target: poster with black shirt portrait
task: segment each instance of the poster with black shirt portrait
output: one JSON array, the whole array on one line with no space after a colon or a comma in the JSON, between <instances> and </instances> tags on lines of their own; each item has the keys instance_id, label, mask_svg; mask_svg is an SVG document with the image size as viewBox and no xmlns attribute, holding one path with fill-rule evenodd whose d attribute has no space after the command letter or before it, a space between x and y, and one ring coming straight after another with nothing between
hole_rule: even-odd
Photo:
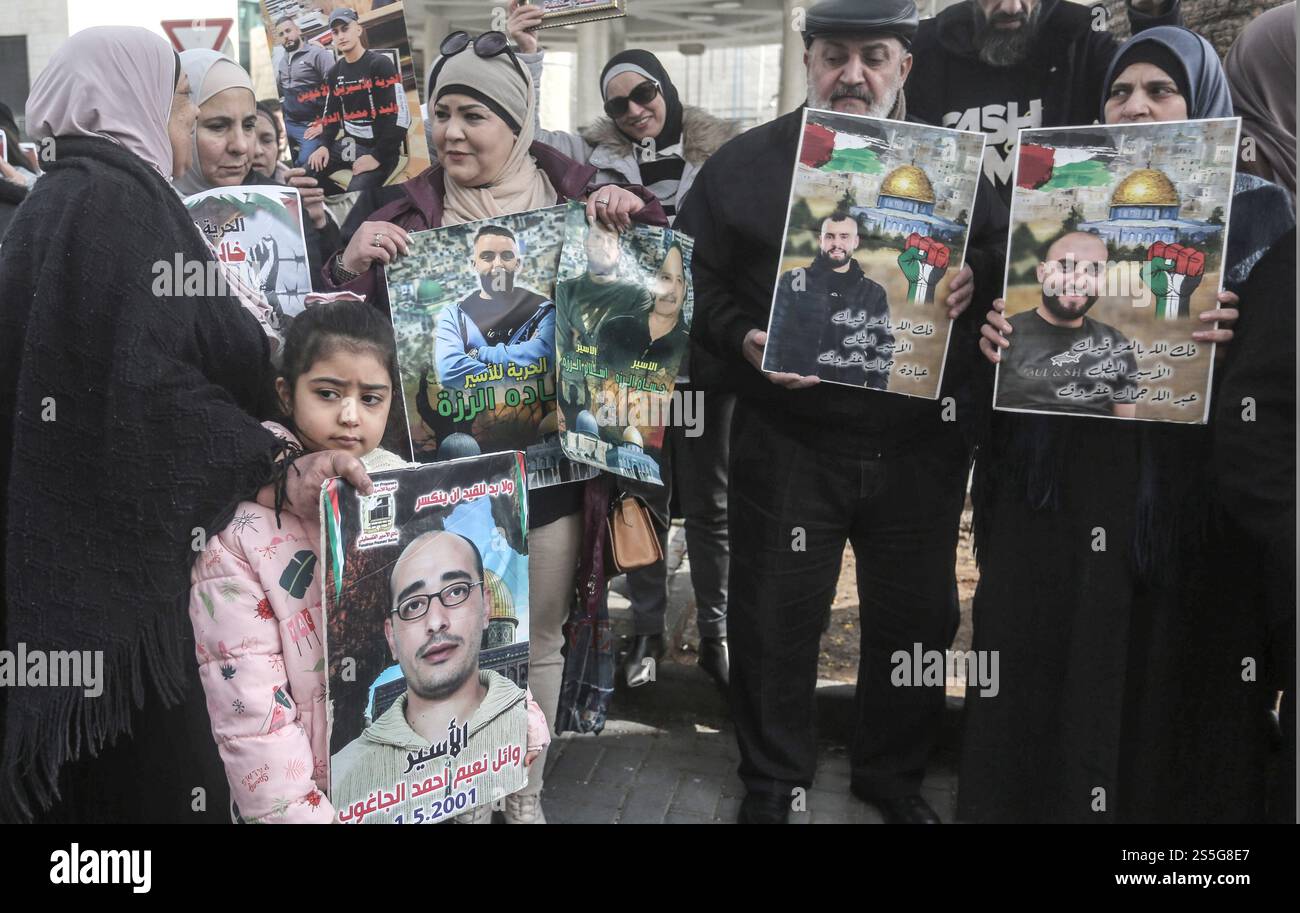
<instances>
[{"instance_id":1,"label":"poster with black shirt portrait","mask_svg":"<svg viewBox=\"0 0 1300 913\"><path fill-rule=\"evenodd\" d=\"M1215 345L1192 340L1192 332L1211 327L1197 319L1201 312L1218 307L1234 180L1239 119L1021 130L1012 201L1004 314L1013 328L997 369L994 404L1000 410L1193 423L1207 421Z\"/></svg>"},{"instance_id":2,"label":"poster with black shirt portrait","mask_svg":"<svg viewBox=\"0 0 1300 913\"><path fill-rule=\"evenodd\" d=\"M505 450L525 451L530 489L590 478L596 471L566 458L561 446L555 382L556 355L554 289L564 234L564 207L552 207L411 234L410 253L385 269L402 386L414 456L418 462L431 462Z\"/></svg>"},{"instance_id":3,"label":"poster with black shirt portrait","mask_svg":"<svg viewBox=\"0 0 1300 913\"><path fill-rule=\"evenodd\" d=\"M963 267L981 164L984 136L900 121L808 109L804 113L800 145L794 171L778 280L774 292L763 363L764 372L815 376L825 382L931 399L939 396L952 322L946 308L950 284Z\"/></svg>"},{"instance_id":4,"label":"poster with black shirt portrait","mask_svg":"<svg viewBox=\"0 0 1300 913\"><path fill-rule=\"evenodd\" d=\"M588 222L583 205L571 202L567 210L564 247L555 291L557 355L559 360L559 425L564 451L571 459L643 482L662 485L660 457L678 370L689 346L689 333L694 301L690 273L693 239L672 229L635 225L620 235Z\"/></svg>"}]
</instances>

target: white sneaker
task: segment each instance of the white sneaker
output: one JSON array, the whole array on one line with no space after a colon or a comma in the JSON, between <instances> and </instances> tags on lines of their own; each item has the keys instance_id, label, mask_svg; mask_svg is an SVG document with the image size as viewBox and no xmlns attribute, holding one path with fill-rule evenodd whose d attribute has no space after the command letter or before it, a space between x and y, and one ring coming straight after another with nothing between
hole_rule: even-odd
<instances>
[{"instance_id":1,"label":"white sneaker","mask_svg":"<svg viewBox=\"0 0 1300 913\"><path fill-rule=\"evenodd\" d=\"M453 823L460 824L491 824L493 810L491 804L483 804L475 807L459 814L452 818Z\"/></svg>"},{"instance_id":2,"label":"white sneaker","mask_svg":"<svg viewBox=\"0 0 1300 913\"><path fill-rule=\"evenodd\" d=\"M504 817L507 824L547 824L546 820L542 810L539 794L526 795L515 793L505 797Z\"/></svg>"}]
</instances>

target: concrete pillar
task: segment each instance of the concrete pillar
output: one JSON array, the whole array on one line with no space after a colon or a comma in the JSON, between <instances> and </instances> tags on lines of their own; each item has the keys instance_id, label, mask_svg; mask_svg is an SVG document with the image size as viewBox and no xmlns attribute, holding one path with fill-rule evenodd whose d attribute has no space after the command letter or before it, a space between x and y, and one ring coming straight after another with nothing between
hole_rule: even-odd
<instances>
[{"instance_id":1,"label":"concrete pillar","mask_svg":"<svg viewBox=\"0 0 1300 913\"><path fill-rule=\"evenodd\" d=\"M780 83L777 116L790 112L806 99L807 93L806 70L803 62L804 48L802 33L793 26L802 22L796 20L796 9L800 16L807 5L805 0L783 0L784 14L781 45L782 49Z\"/></svg>"},{"instance_id":2,"label":"concrete pillar","mask_svg":"<svg viewBox=\"0 0 1300 913\"><path fill-rule=\"evenodd\" d=\"M591 123L603 114L603 101L600 91L600 73L613 52L613 40L612 29L608 20L577 25L577 49L575 58L574 77L576 85L575 100L571 121L574 129Z\"/></svg>"}]
</instances>

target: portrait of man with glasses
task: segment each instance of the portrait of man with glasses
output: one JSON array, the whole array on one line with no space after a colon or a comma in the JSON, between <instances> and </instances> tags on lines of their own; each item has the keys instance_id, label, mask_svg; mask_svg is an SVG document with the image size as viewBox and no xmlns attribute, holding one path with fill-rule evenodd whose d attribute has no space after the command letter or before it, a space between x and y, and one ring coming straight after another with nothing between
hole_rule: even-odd
<instances>
[{"instance_id":1,"label":"portrait of man with glasses","mask_svg":"<svg viewBox=\"0 0 1300 913\"><path fill-rule=\"evenodd\" d=\"M433 820L492 802L523 785L532 756L526 749L529 722L527 692L496 671L480 669L480 650L493 608L490 579L478 545L464 534L438 529L415 535L389 567L387 610L382 625L389 652L400 668L407 689L380 715L331 759L333 789L341 810L349 807L348 798L364 803L371 794L388 795L395 805L377 819L394 820L393 815Z\"/></svg>"}]
</instances>

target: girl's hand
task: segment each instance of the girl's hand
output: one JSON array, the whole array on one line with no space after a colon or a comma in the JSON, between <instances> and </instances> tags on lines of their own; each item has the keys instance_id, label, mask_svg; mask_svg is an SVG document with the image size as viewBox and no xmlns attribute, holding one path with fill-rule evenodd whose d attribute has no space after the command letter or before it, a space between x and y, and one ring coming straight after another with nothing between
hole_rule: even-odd
<instances>
[{"instance_id":1,"label":"girl's hand","mask_svg":"<svg viewBox=\"0 0 1300 913\"><path fill-rule=\"evenodd\" d=\"M299 190L304 209L313 224L318 230L323 228L327 221L324 190L320 188L316 179L308 176L305 168L292 168L287 171L285 176L288 183Z\"/></svg>"},{"instance_id":2,"label":"girl's hand","mask_svg":"<svg viewBox=\"0 0 1300 913\"><path fill-rule=\"evenodd\" d=\"M386 265L392 263L399 256L407 254L409 250L409 234L401 228L389 222L368 221L361 224L340 256L341 265L350 272L362 273L370 269L376 261Z\"/></svg>"},{"instance_id":3,"label":"girl's hand","mask_svg":"<svg viewBox=\"0 0 1300 913\"><path fill-rule=\"evenodd\" d=\"M543 12L541 8L519 0L512 0L507 21L506 31L521 53L535 53L539 46L539 41L533 31L543 23Z\"/></svg>"},{"instance_id":4,"label":"girl's hand","mask_svg":"<svg viewBox=\"0 0 1300 913\"><path fill-rule=\"evenodd\" d=\"M999 298L994 300L992 308L986 315L986 322L981 328L981 338L979 342L980 349L988 361L996 365L1001 359L1000 349L1009 348L1009 342L1006 337L1012 333L1012 328L1009 322L1002 316L1005 310L1005 301Z\"/></svg>"},{"instance_id":5,"label":"girl's hand","mask_svg":"<svg viewBox=\"0 0 1300 913\"><path fill-rule=\"evenodd\" d=\"M644 208L645 204L637 195L626 189L613 185L597 187L586 200L588 220L597 221L609 230L620 233L631 226L631 216Z\"/></svg>"},{"instance_id":6,"label":"girl's hand","mask_svg":"<svg viewBox=\"0 0 1300 913\"><path fill-rule=\"evenodd\" d=\"M1218 329L1208 329L1198 330L1192 333L1192 338L1200 342L1225 344L1233 340L1234 332L1232 328L1239 316L1238 306L1239 298L1235 293L1228 291L1218 293L1217 300L1221 307L1203 312L1198 316L1201 323L1213 323L1217 321L1220 325ZM1219 353L1226 350L1219 349Z\"/></svg>"},{"instance_id":7,"label":"girl's hand","mask_svg":"<svg viewBox=\"0 0 1300 913\"><path fill-rule=\"evenodd\" d=\"M524 760L524 765L526 769L542 754L541 750L537 749L529 749L526 754Z\"/></svg>"}]
</instances>

